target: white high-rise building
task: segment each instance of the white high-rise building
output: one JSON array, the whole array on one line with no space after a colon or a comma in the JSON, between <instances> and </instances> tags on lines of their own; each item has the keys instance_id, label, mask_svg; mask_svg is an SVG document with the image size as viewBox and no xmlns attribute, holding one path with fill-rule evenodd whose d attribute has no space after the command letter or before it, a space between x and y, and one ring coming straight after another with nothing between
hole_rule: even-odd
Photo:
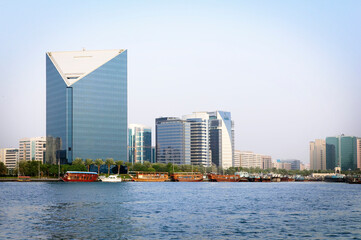
<instances>
[{"instance_id":1,"label":"white high-rise building","mask_svg":"<svg viewBox=\"0 0 361 240\"><path fill-rule=\"evenodd\" d=\"M192 156L192 163L197 164L202 164L209 167L212 163L225 169L233 166L234 162L234 125L231 119L231 112L215 111L213 112L195 112L189 115L183 116L184 119L190 122L193 127L191 134L193 137L191 141L191 147L193 151Z\"/></svg>"},{"instance_id":2,"label":"white high-rise building","mask_svg":"<svg viewBox=\"0 0 361 240\"><path fill-rule=\"evenodd\" d=\"M195 112L195 113L188 115L182 117L190 123L191 145L191 163L194 165L202 165L206 167L210 167L212 163L211 152L209 138L209 114L205 112Z\"/></svg>"},{"instance_id":3,"label":"white high-rise building","mask_svg":"<svg viewBox=\"0 0 361 240\"><path fill-rule=\"evenodd\" d=\"M33 138L24 138L19 141L19 160L25 160L30 161L32 160L39 161L43 162L44 158L44 153L46 149L46 138L44 137L37 137Z\"/></svg>"},{"instance_id":4,"label":"white high-rise building","mask_svg":"<svg viewBox=\"0 0 361 240\"><path fill-rule=\"evenodd\" d=\"M323 139L316 139L315 141L311 141L310 144L310 169L313 170L326 170L326 141Z\"/></svg>"},{"instance_id":5,"label":"white high-rise building","mask_svg":"<svg viewBox=\"0 0 361 240\"><path fill-rule=\"evenodd\" d=\"M16 167L19 157L18 153L19 151L18 149L12 148L4 148L0 149L0 162L3 162L8 169L13 169Z\"/></svg>"}]
</instances>

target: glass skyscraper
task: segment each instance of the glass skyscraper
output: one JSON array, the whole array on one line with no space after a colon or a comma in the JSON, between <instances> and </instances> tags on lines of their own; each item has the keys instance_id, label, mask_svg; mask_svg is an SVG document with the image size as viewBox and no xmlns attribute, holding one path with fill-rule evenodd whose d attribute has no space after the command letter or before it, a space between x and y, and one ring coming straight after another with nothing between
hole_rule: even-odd
<instances>
[{"instance_id":1,"label":"glass skyscraper","mask_svg":"<svg viewBox=\"0 0 361 240\"><path fill-rule=\"evenodd\" d=\"M152 158L151 156L152 150L152 146L151 142L152 138L151 133L151 128L143 125L137 124L130 124L128 129L128 140L129 156L128 154L129 159L128 161L134 164L135 163L144 163L144 161L152 162Z\"/></svg>"},{"instance_id":2,"label":"glass skyscraper","mask_svg":"<svg viewBox=\"0 0 361 240\"><path fill-rule=\"evenodd\" d=\"M104 159L109 158L126 161L127 157L127 50L122 50L85 51L57 52L47 52L46 57L46 129L47 141L46 162L55 164L59 158L62 163L71 163L73 159L78 158Z\"/></svg>"},{"instance_id":3,"label":"glass skyscraper","mask_svg":"<svg viewBox=\"0 0 361 240\"><path fill-rule=\"evenodd\" d=\"M343 135L335 137L326 137L326 165L327 169L333 169L340 166L342 171L349 170L349 169L354 170L357 168L357 138L353 136L346 136Z\"/></svg>"},{"instance_id":4,"label":"glass skyscraper","mask_svg":"<svg viewBox=\"0 0 361 240\"><path fill-rule=\"evenodd\" d=\"M191 164L190 139L190 124L188 121L177 118L171 117L166 117L162 118L156 118L156 161L162 163L185 164Z\"/></svg>"}]
</instances>

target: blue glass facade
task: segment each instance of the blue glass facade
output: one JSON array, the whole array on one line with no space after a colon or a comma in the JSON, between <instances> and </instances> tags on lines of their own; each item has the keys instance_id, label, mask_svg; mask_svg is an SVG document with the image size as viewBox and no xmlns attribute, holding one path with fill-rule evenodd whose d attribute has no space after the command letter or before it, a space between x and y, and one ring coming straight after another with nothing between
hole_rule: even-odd
<instances>
[{"instance_id":1,"label":"blue glass facade","mask_svg":"<svg viewBox=\"0 0 361 240\"><path fill-rule=\"evenodd\" d=\"M59 138L61 142L59 149L53 148L57 151L66 151L66 161L71 162L76 158L104 159L109 158L116 160L127 160L127 51L124 51L78 81L68 87L47 54L46 60L47 68L47 136L50 142L55 138ZM55 162L51 157L55 154L47 153L47 162Z\"/></svg>"},{"instance_id":2,"label":"blue glass facade","mask_svg":"<svg viewBox=\"0 0 361 240\"><path fill-rule=\"evenodd\" d=\"M326 165L327 169L333 169L340 166L342 171L349 170L349 169L354 170L357 168L357 138L352 136L346 136L342 135L337 137L326 137Z\"/></svg>"},{"instance_id":3,"label":"blue glass facade","mask_svg":"<svg viewBox=\"0 0 361 240\"><path fill-rule=\"evenodd\" d=\"M190 122L182 120L175 118L156 118L156 158L157 162L163 163L184 164L191 164L190 133Z\"/></svg>"},{"instance_id":4,"label":"blue glass facade","mask_svg":"<svg viewBox=\"0 0 361 240\"><path fill-rule=\"evenodd\" d=\"M152 148L151 138L152 139L151 133L151 129L142 127L134 126L131 124L129 128L128 137L128 146L129 150L128 161L132 163L144 163L144 161L146 161L151 162L152 160L151 154Z\"/></svg>"}]
</instances>

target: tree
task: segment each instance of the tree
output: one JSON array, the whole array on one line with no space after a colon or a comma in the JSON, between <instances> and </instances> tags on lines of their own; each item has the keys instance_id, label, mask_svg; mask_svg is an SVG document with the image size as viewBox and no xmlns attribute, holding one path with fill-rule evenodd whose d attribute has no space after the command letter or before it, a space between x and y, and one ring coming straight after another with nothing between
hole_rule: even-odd
<instances>
[{"instance_id":1,"label":"tree","mask_svg":"<svg viewBox=\"0 0 361 240\"><path fill-rule=\"evenodd\" d=\"M114 160L112 159L114 158L107 158L105 162L105 163L108 167L108 176L110 173L110 166L115 164Z\"/></svg>"},{"instance_id":2,"label":"tree","mask_svg":"<svg viewBox=\"0 0 361 240\"><path fill-rule=\"evenodd\" d=\"M82 159L80 158L76 158L74 159L76 160L72 161L72 165L84 165L84 163Z\"/></svg>"},{"instance_id":3,"label":"tree","mask_svg":"<svg viewBox=\"0 0 361 240\"><path fill-rule=\"evenodd\" d=\"M118 176L120 173L120 168L123 164L123 161L121 160L117 161L114 163L117 165L118 169Z\"/></svg>"},{"instance_id":4,"label":"tree","mask_svg":"<svg viewBox=\"0 0 361 240\"><path fill-rule=\"evenodd\" d=\"M88 158L88 159L85 160L85 164L87 167L89 173L90 167L90 166L94 164L93 160Z\"/></svg>"},{"instance_id":5,"label":"tree","mask_svg":"<svg viewBox=\"0 0 361 240\"><path fill-rule=\"evenodd\" d=\"M103 159L96 159L95 161L95 165L97 165L98 169L98 176L100 173L100 167L105 163L101 160Z\"/></svg>"},{"instance_id":6,"label":"tree","mask_svg":"<svg viewBox=\"0 0 361 240\"><path fill-rule=\"evenodd\" d=\"M7 168L3 162L0 162L0 175L6 175L7 171Z\"/></svg>"},{"instance_id":7,"label":"tree","mask_svg":"<svg viewBox=\"0 0 361 240\"><path fill-rule=\"evenodd\" d=\"M126 162L125 164L127 167L127 172L128 174L131 166L132 168L132 163L130 162ZM133 168L132 169L133 171Z\"/></svg>"}]
</instances>

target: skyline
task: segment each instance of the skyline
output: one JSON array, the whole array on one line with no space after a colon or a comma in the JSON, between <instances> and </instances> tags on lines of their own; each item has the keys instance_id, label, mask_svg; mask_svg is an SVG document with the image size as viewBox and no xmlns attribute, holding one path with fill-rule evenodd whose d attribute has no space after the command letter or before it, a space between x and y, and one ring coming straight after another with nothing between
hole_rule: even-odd
<instances>
[{"instance_id":1,"label":"skyline","mask_svg":"<svg viewBox=\"0 0 361 240\"><path fill-rule=\"evenodd\" d=\"M309 163L309 141L342 134L361 137L361 113L359 109L361 84L359 63L361 56L360 40L361 34L356 28L361 22L361 17L358 13L361 8L361 3L357 1L282 2L278 1L207 2L203 1L175 2L156 1L151 3L139 1L134 3L109 1L105 3L89 2L86 6L68 1L60 3L18 1L20 2L0 2L1 27L4 31L1 41L0 62L1 79L0 106L3 112L0 124L0 147L17 147L19 138L45 136L45 53L51 51L68 51L128 48L128 123L136 123L150 126L155 134L154 122L157 117L181 117L192 112L221 110L231 112L235 125L235 150L248 151L269 155L274 159L298 159Z\"/></svg>"}]
</instances>

